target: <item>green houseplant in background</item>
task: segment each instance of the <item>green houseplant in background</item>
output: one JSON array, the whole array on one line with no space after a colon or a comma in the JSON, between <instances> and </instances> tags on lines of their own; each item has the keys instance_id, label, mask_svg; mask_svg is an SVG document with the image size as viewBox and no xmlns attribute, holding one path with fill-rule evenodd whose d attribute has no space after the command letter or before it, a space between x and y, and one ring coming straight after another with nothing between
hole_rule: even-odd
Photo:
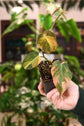
<instances>
[{"instance_id":1,"label":"green houseplant in background","mask_svg":"<svg viewBox=\"0 0 84 126\"><path fill-rule=\"evenodd\" d=\"M23 67L22 63L21 63L7 62L9 63L2 64L0 67L0 73L4 74L3 78L2 76L2 81L6 83L14 82L12 83L15 85L10 86L7 92L3 93L1 97L0 98L0 110L1 112L12 111L16 114L17 113L21 116L26 120L26 126L30 125L33 126L56 126L68 126L68 117L75 117L73 114L66 111L56 110L52 104L45 98L39 94L37 87L37 86L39 82L40 75L37 67L32 69L33 70L25 70ZM39 15L40 23L40 28L38 31L34 25L33 21L31 20L26 19L28 9L22 9L21 7L21 11L17 14L12 12L12 15L11 24L6 30L3 34L4 35L10 32L24 24L26 24L35 32L35 36L37 33L38 37L38 44L41 45L39 39L46 40L43 38L47 38L47 43L50 48L49 47L48 54L51 48L51 53L53 50L52 45L50 41L49 40L48 42L49 38L53 38L56 46L55 46L54 50L59 53L61 48L58 48L56 42L56 37L53 32L53 26L54 26L58 27L61 33L63 34L67 41L69 41L69 39L70 35L71 35L79 41L81 41L81 39L78 28L77 28L76 24L73 19L67 20L66 19L64 13L64 12L59 6L58 8L56 4L48 3L47 0L44 4L48 7L50 7L54 6L54 9L52 14L48 11L49 12L45 15L41 14ZM68 63L70 69L73 73L73 75L72 79L79 84L80 76L84 77L84 73L82 69L81 70L80 65L77 58L72 56L65 56L64 54L64 61ZM39 50L38 48L32 48L31 52L29 54L30 56L32 52L34 55L32 56L37 56L37 60L39 56L38 54ZM32 38L32 36L27 36L26 38L22 38L26 45L28 37ZM53 22L53 16L55 16L55 20ZM46 29L48 31L49 37L47 35ZM45 48L42 46L43 47L39 46L42 50L43 49ZM11 120L9 125L13 125ZM44 53L47 50L43 50ZM45 57L45 54L43 54L43 57ZM51 10L53 9L49 9L47 10ZM17 23L20 22L19 24ZM31 69L31 64L30 67Z\"/></svg>"}]
</instances>

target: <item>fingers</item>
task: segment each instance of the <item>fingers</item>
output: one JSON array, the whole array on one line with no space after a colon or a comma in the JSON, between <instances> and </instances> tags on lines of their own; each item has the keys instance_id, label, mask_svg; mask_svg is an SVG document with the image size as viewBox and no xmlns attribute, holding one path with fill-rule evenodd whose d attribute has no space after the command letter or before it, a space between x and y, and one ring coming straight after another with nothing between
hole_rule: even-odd
<instances>
[{"instance_id":1,"label":"fingers","mask_svg":"<svg viewBox=\"0 0 84 126\"><path fill-rule=\"evenodd\" d=\"M56 88L52 90L48 93L47 94L47 98L52 101L55 99L53 99L54 97L52 96L56 95L54 96L60 95L57 89Z\"/></svg>"},{"instance_id":2,"label":"fingers","mask_svg":"<svg viewBox=\"0 0 84 126\"><path fill-rule=\"evenodd\" d=\"M48 94L47 92L47 98L57 107L55 108L59 108L60 102L59 103L60 99L60 94L57 89L55 89L51 90Z\"/></svg>"},{"instance_id":3,"label":"fingers","mask_svg":"<svg viewBox=\"0 0 84 126\"><path fill-rule=\"evenodd\" d=\"M43 85L41 78L40 77L40 82L38 86L38 88L39 92L43 95L46 96Z\"/></svg>"}]
</instances>

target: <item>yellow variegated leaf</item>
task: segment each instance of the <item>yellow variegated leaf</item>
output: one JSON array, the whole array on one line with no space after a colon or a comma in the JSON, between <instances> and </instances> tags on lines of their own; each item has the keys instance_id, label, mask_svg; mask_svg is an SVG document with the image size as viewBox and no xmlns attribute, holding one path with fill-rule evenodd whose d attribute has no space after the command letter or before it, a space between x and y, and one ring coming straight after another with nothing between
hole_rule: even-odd
<instances>
[{"instance_id":1,"label":"yellow variegated leaf","mask_svg":"<svg viewBox=\"0 0 84 126\"><path fill-rule=\"evenodd\" d=\"M61 63L59 60L57 60L53 62L53 66L51 70L52 75L53 79L53 81L56 87L60 93L61 94L63 94L65 90L66 90L70 80L71 80L72 76L72 74L68 67L69 66L65 63Z\"/></svg>"},{"instance_id":2,"label":"yellow variegated leaf","mask_svg":"<svg viewBox=\"0 0 84 126\"><path fill-rule=\"evenodd\" d=\"M49 36L47 36L46 39L48 41L50 48L50 52L54 52L56 50L57 46L56 38Z\"/></svg>"},{"instance_id":3,"label":"yellow variegated leaf","mask_svg":"<svg viewBox=\"0 0 84 126\"><path fill-rule=\"evenodd\" d=\"M44 33L39 35L38 40L38 45L39 47L43 52L50 53L55 51L57 47L56 37L54 33L50 31L45 31Z\"/></svg>"},{"instance_id":4,"label":"yellow variegated leaf","mask_svg":"<svg viewBox=\"0 0 84 126\"><path fill-rule=\"evenodd\" d=\"M41 61L41 56L40 58L39 53L35 52L31 52L27 55L26 55L23 61L23 65L24 69L31 69L37 66L38 66L38 65Z\"/></svg>"},{"instance_id":5,"label":"yellow variegated leaf","mask_svg":"<svg viewBox=\"0 0 84 126\"><path fill-rule=\"evenodd\" d=\"M52 32L48 30L47 30L42 34L45 36L51 36L55 38L56 38L56 35Z\"/></svg>"}]
</instances>

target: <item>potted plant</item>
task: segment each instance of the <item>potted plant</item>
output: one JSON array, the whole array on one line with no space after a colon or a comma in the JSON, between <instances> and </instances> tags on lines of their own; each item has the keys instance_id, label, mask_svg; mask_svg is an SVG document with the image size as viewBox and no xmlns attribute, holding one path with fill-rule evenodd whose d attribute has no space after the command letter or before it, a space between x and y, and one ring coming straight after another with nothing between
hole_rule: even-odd
<instances>
[{"instance_id":1,"label":"potted plant","mask_svg":"<svg viewBox=\"0 0 84 126\"><path fill-rule=\"evenodd\" d=\"M56 87L60 93L61 94L65 91L68 85L68 83L71 79L72 77L72 73L69 69L68 65L64 62L62 62L59 60L53 59L55 60L49 60L45 55L45 53L49 54L56 51L57 47L56 34L52 31L56 23L57 25L57 26L62 34L63 34L67 41L69 41L69 36L71 35L76 39L81 42L81 37L79 31L75 22L73 19L67 20L66 21L65 13L64 15L65 11L61 9L63 8L53 5L56 3L47 5L50 12L49 12L46 16L41 14L39 17L40 17L41 31L39 35L38 34L37 43L37 47L39 47L42 52L42 58L39 54L39 50L38 52L31 52L25 56L24 60L23 61L23 65L24 69L31 69L37 66L39 67L39 69L44 86L45 93L48 93L51 89L55 88L54 84L53 83L53 79L56 79L57 81ZM53 22L52 18L54 14L54 16L55 20ZM51 68L53 71L53 75L51 75ZM52 8L52 6L54 8L54 12ZM53 11L51 15L50 13L52 11ZM67 82L66 80L67 77Z\"/></svg>"},{"instance_id":2,"label":"potted plant","mask_svg":"<svg viewBox=\"0 0 84 126\"><path fill-rule=\"evenodd\" d=\"M45 31L44 33L39 35L38 39L38 43L37 44L41 50L42 52L42 57L46 60L41 61L41 55L40 57L38 52L31 52L27 55L25 57L23 63L24 68L27 69L31 69L37 66L39 67L39 69L44 85L45 92L48 93L51 89L55 88L54 83L53 85L53 80L52 78L54 77L58 78L58 81L57 86L56 86L60 93L60 94L64 92L63 86L63 82L66 86L66 78L68 78L68 82L72 77L72 74L69 69L66 63L63 62L62 64L61 61L57 60L53 61L52 59L52 61L47 59L47 56L46 58L44 52L48 53L48 54L55 51L57 47L56 37L54 33L50 31ZM54 70L53 68L54 74L54 76L52 77L51 73L51 69L53 66Z\"/></svg>"}]
</instances>

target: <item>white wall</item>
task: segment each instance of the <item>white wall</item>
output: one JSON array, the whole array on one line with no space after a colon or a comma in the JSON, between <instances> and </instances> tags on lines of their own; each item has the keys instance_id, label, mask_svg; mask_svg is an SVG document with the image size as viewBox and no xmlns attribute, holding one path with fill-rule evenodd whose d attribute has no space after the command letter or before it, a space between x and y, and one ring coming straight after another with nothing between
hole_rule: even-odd
<instances>
[{"instance_id":1,"label":"white wall","mask_svg":"<svg viewBox=\"0 0 84 126\"><path fill-rule=\"evenodd\" d=\"M72 18L77 22L84 22L84 8L82 11L78 10L75 6L75 8L69 10L66 15L68 19L71 18Z\"/></svg>"}]
</instances>

